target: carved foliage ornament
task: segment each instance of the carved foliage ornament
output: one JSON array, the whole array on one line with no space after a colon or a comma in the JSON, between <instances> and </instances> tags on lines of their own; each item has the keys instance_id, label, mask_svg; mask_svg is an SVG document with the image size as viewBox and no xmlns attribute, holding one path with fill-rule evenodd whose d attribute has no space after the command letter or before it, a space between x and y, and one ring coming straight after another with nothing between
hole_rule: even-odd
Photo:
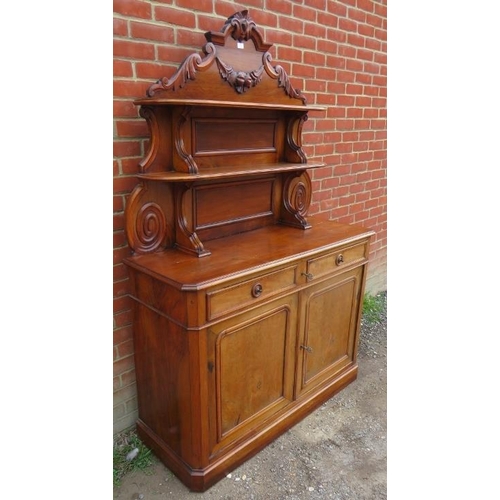
<instances>
[{"instance_id":1,"label":"carved foliage ornament","mask_svg":"<svg viewBox=\"0 0 500 500\"><path fill-rule=\"evenodd\" d=\"M190 80L194 80L198 71L206 71L216 61L220 76L225 81L237 92L241 94L256 86L261 81L264 71L272 78L278 80L278 87L283 89L289 97L300 99L306 105L306 99L299 90L294 89L285 70L280 65L272 66L271 62L272 58L268 51L271 45L265 43L253 20L248 16L248 11L244 10L229 17L226 21L220 32L207 32L205 36L208 42L203 47L204 58L195 52L186 58L177 71L170 79L165 77L159 80L148 89L147 93L148 97L153 97L156 91L175 90L183 87ZM263 52L262 63L260 67L250 71L243 71L235 69L220 58L217 54L216 45L224 46L226 39L229 35L239 43L253 41L257 51Z\"/></svg>"}]
</instances>

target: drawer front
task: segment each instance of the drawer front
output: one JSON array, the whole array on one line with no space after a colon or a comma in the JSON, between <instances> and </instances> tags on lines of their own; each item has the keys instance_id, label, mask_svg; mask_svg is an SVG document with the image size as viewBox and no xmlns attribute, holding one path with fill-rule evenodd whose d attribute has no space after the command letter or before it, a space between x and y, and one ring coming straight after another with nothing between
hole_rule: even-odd
<instances>
[{"instance_id":1,"label":"drawer front","mask_svg":"<svg viewBox=\"0 0 500 500\"><path fill-rule=\"evenodd\" d=\"M256 277L224 288L207 293L207 320L211 320L222 316L226 314L261 302L285 290L296 287L297 269L295 265L277 271L262 275Z\"/></svg>"},{"instance_id":2,"label":"drawer front","mask_svg":"<svg viewBox=\"0 0 500 500\"><path fill-rule=\"evenodd\" d=\"M307 260L307 271L308 275L312 275L312 278L319 277L328 274L334 273L353 264L363 262L368 256L368 243L364 241L364 243L338 249L338 250Z\"/></svg>"}]
</instances>

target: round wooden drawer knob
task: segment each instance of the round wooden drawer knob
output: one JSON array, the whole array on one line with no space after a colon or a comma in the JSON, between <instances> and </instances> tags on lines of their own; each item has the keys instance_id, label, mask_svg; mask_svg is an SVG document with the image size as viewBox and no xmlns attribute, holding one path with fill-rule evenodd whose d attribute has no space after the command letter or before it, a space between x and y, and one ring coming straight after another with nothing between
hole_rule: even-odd
<instances>
[{"instance_id":1,"label":"round wooden drawer knob","mask_svg":"<svg viewBox=\"0 0 500 500\"><path fill-rule=\"evenodd\" d=\"M252 296L256 298L260 296L261 295L263 291L263 287L262 286L260 283L256 283L252 288Z\"/></svg>"},{"instance_id":2,"label":"round wooden drawer knob","mask_svg":"<svg viewBox=\"0 0 500 500\"><path fill-rule=\"evenodd\" d=\"M344 263L344 256L341 254L339 254L336 259L336 264L339 265L343 263Z\"/></svg>"}]
</instances>

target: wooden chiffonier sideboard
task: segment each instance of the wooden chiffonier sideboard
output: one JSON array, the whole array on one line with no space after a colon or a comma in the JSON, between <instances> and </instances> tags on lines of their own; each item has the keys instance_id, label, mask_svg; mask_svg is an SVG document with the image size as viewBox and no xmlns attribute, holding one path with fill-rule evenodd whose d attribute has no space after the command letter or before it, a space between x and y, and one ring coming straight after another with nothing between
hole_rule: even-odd
<instances>
[{"instance_id":1,"label":"wooden chiffonier sideboard","mask_svg":"<svg viewBox=\"0 0 500 500\"><path fill-rule=\"evenodd\" d=\"M193 491L204 491L334 395L357 377L357 348L362 304L372 230L307 216L313 189L308 171L324 164L308 162L302 148L302 127L310 112L322 112L320 107L308 106L302 93L294 88L282 66L272 64L267 44L246 10L229 17L220 31L208 32L202 54L188 55L175 74L151 85L145 98L135 101L150 130L149 150L139 165L138 184L126 203L126 234L132 253L125 261L129 269L134 307L134 348L139 409L138 432L145 444Z\"/></svg>"}]
</instances>

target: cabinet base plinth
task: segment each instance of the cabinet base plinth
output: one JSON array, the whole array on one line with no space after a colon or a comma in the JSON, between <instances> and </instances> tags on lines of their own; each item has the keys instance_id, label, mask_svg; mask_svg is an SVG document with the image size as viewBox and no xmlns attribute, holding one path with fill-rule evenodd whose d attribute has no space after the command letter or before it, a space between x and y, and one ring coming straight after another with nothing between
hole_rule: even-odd
<instances>
[{"instance_id":1,"label":"cabinet base plinth","mask_svg":"<svg viewBox=\"0 0 500 500\"><path fill-rule=\"evenodd\" d=\"M272 418L272 421L257 428L243 440L212 458L212 462L206 468L198 469L192 468L175 453L171 449L162 438L149 428L147 424L139 419L137 423L137 431L140 438L177 477L180 481L192 491L197 492L204 492L223 478L229 473L256 454L285 432L298 423L329 399L357 378L358 368L357 364L353 364L340 375L333 380L329 380L312 394L295 401Z\"/></svg>"}]
</instances>

